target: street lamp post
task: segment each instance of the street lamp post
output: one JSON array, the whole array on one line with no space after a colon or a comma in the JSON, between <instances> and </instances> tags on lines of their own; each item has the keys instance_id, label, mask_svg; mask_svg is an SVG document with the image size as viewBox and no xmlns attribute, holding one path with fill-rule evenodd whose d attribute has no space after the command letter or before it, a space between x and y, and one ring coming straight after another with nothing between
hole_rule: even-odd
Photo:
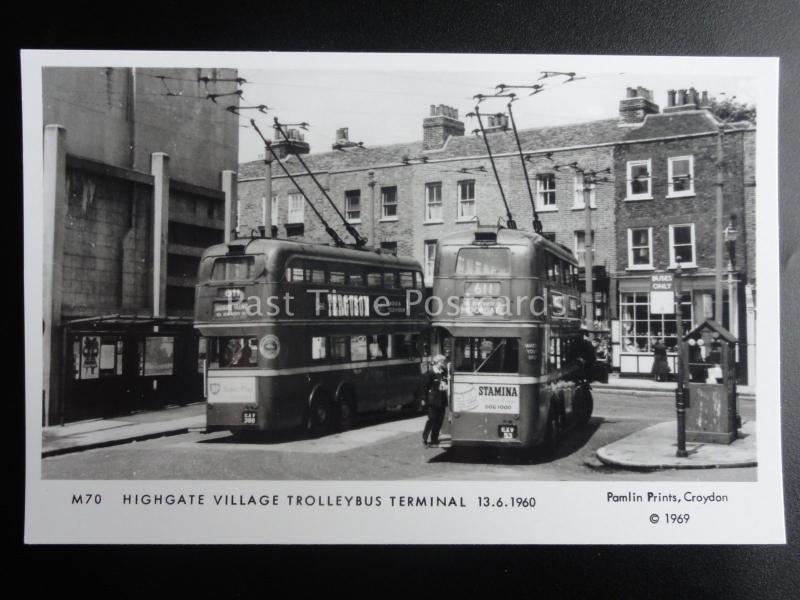
<instances>
[{"instance_id":1,"label":"street lamp post","mask_svg":"<svg viewBox=\"0 0 800 600\"><path fill-rule=\"evenodd\" d=\"M591 192L591 182L584 173L583 178L583 192L585 223L584 232L584 259L586 303L585 304L587 329L590 333L594 331L594 321L595 317L593 275L594 258L593 253L592 226L592 217L590 204Z\"/></svg>"},{"instance_id":2,"label":"street lamp post","mask_svg":"<svg viewBox=\"0 0 800 600\"><path fill-rule=\"evenodd\" d=\"M677 267L675 274L676 320L677 346L677 383L675 395L676 399L677 429L677 457L687 457L688 453L686 449L686 429L685 414L686 410L684 384L684 376L685 368L683 362L683 330L681 298L682 294L681 275L682 277L681 257L676 257Z\"/></svg>"}]
</instances>

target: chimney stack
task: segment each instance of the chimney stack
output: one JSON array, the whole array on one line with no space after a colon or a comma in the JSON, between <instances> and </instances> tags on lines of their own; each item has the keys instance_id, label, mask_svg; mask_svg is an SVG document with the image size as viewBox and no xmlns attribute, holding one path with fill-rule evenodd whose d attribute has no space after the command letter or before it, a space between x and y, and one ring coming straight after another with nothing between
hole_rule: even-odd
<instances>
[{"instance_id":1,"label":"chimney stack","mask_svg":"<svg viewBox=\"0 0 800 600\"><path fill-rule=\"evenodd\" d=\"M458 114L458 110L446 105L441 104L439 105L430 105L430 115L423 120L423 150L433 150L442 148L450 136L463 136L465 131L465 127L463 122L459 120Z\"/></svg>"},{"instance_id":2,"label":"chimney stack","mask_svg":"<svg viewBox=\"0 0 800 600\"><path fill-rule=\"evenodd\" d=\"M280 160L291 154L308 154L310 151L310 146L304 139L304 134L297 129L291 128L287 130L288 143L279 132L275 129L274 140L272 148Z\"/></svg>"},{"instance_id":3,"label":"chimney stack","mask_svg":"<svg viewBox=\"0 0 800 600\"><path fill-rule=\"evenodd\" d=\"M680 111L696 110L702 106L707 102L707 91L703 95L704 100L701 102L700 96L698 92L693 86L688 89L681 89L677 91L677 98L675 98L675 90L670 90L667 92L668 96L668 105L663 112L668 113Z\"/></svg>"},{"instance_id":4,"label":"chimney stack","mask_svg":"<svg viewBox=\"0 0 800 600\"><path fill-rule=\"evenodd\" d=\"M509 127L509 118L506 114L498 113L500 114L488 116L484 127L485 134L505 132Z\"/></svg>"},{"instance_id":5,"label":"chimney stack","mask_svg":"<svg viewBox=\"0 0 800 600\"><path fill-rule=\"evenodd\" d=\"M659 114L659 106L653 102L652 94L651 90L639 86L636 88L628 87L626 90L626 98L620 101L619 110L620 119L625 123L641 123L647 114Z\"/></svg>"}]
</instances>

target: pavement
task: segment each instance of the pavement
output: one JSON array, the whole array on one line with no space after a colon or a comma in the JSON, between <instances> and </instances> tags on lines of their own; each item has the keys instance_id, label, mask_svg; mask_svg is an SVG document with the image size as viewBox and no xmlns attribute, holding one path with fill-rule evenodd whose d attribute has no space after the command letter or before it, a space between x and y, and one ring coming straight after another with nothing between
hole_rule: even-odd
<instances>
[{"instance_id":1,"label":"pavement","mask_svg":"<svg viewBox=\"0 0 800 600\"><path fill-rule=\"evenodd\" d=\"M735 467L756 465L755 422L745 423L742 428L743 437L728 445L687 443L689 458L681 459L675 458L675 421L649 427L597 450L597 457L605 464L634 469ZM204 402L177 407L170 407L157 411L140 412L111 419L97 419L44 428L42 434L42 456L47 457L101 447L133 442L205 429L206 406ZM675 383L629 378L621 378L612 374L607 383L592 383L597 390L664 394L675 390ZM754 389L750 386L739 386L739 396L754 399Z\"/></svg>"},{"instance_id":2,"label":"pavement","mask_svg":"<svg viewBox=\"0 0 800 600\"><path fill-rule=\"evenodd\" d=\"M756 438L756 421L743 422L738 438L730 444L686 442L688 456L684 458L677 457L677 428L676 421L669 421L648 427L601 448L596 451L597 457L607 465L631 469L689 469L751 467L757 465Z\"/></svg>"},{"instance_id":3,"label":"pavement","mask_svg":"<svg viewBox=\"0 0 800 600\"><path fill-rule=\"evenodd\" d=\"M42 432L42 456L46 457L89 449L185 433L194 429L206 429L206 408L205 401L178 407L169 407L162 410L140 412L112 419L97 419L44 428Z\"/></svg>"},{"instance_id":4,"label":"pavement","mask_svg":"<svg viewBox=\"0 0 800 600\"><path fill-rule=\"evenodd\" d=\"M616 391L614 390L624 391L651 392L665 393L674 392L676 388L676 382L659 382L649 379L630 378L622 377L615 373L609 375L608 383L603 383L593 382L591 387L599 390ZM755 386L738 385L737 390L738 396L743 399L755 400Z\"/></svg>"}]
</instances>

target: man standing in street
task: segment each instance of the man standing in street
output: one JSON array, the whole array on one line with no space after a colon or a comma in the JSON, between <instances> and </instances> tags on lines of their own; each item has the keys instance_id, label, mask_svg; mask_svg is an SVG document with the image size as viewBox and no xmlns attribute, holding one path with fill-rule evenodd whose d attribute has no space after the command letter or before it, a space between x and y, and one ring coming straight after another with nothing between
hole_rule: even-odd
<instances>
[{"instance_id":1,"label":"man standing in street","mask_svg":"<svg viewBox=\"0 0 800 600\"><path fill-rule=\"evenodd\" d=\"M445 356L440 354L434 357L432 367L424 376L422 389L424 393L426 408L428 417L423 430L423 442L426 447L437 446L439 442L439 435L448 401L448 387L449 383Z\"/></svg>"}]
</instances>

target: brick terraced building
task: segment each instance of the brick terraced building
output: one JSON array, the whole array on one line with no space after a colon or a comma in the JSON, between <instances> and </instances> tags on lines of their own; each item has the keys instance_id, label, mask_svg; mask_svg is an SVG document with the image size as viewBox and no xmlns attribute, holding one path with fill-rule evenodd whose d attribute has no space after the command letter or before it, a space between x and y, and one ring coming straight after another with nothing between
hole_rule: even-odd
<instances>
[{"instance_id":1,"label":"brick terraced building","mask_svg":"<svg viewBox=\"0 0 800 600\"><path fill-rule=\"evenodd\" d=\"M648 375L655 335L669 335L648 313L639 323L642 288L651 271L670 267L669 251L693 247L697 268L684 264L689 287L707 290L714 261L713 229L714 159L717 124L695 95L689 103L685 92L661 114L648 89L630 87L619 105L619 117L577 124L520 130L520 140L544 234L574 251L583 264L585 212L580 176L569 165L573 163L586 170L612 169L611 182L597 184L591 193L596 324L613 338L614 367L629 375ZM436 240L447 234L480 224L503 224L507 217L482 138L466 134L457 110L443 105L433 106L422 120L422 139L410 143L360 148L348 143L345 130L338 131L332 152L312 153L296 131L291 146L277 137L274 146L286 168L344 240L350 242L341 222L292 152L299 153L345 217L371 245L416 258L425 267L426 285L431 286ZM743 356L749 327L740 314L754 282L754 127L739 123L726 138L726 213L736 211L739 235L736 263L741 282L734 284L735 333L741 337ZM514 136L503 117L489 120L486 130L503 189L519 229L531 230L533 213ZM325 231L283 170L271 163L271 220L278 236L329 244ZM238 232L243 236L265 224L266 164L263 160L240 164L238 186ZM625 345L621 328L633 327L639 342ZM629 264L632 251L638 258L649 251L650 263ZM693 306L709 302L703 292L691 293ZM692 325L701 321L702 310L692 311ZM668 195L665 191L668 179L679 182ZM636 178L633 194L628 192L630 178ZM652 183L645 192L645 179Z\"/></svg>"}]
</instances>

